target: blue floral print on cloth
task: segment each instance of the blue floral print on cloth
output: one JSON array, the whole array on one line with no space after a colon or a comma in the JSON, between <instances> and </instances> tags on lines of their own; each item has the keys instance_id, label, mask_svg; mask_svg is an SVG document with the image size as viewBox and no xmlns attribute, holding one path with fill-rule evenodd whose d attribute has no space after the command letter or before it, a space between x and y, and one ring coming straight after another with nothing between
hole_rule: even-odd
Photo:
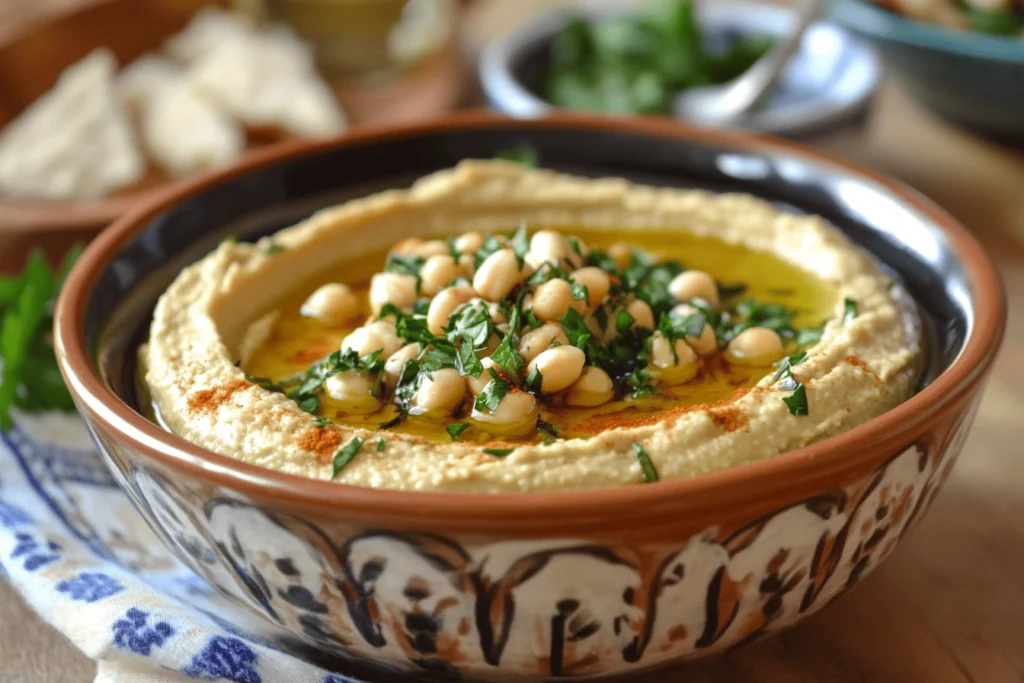
<instances>
[{"instance_id":1,"label":"blue floral print on cloth","mask_svg":"<svg viewBox=\"0 0 1024 683\"><path fill-rule=\"evenodd\" d=\"M21 416L15 427L0 440L0 574L25 598L35 611L84 653L98 662L96 683L165 683L196 680L247 683L358 683L359 679L318 667L282 650L273 640L259 633L259 621L226 600L180 563L162 546L112 479L77 417L60 415Z\"/></svg>"}]
</instances>

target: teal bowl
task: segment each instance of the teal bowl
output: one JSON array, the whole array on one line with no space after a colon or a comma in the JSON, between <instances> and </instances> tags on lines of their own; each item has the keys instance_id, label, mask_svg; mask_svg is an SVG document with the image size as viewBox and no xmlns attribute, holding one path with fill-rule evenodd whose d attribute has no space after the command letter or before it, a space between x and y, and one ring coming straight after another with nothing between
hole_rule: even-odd
<instances>
[{"instance_id":1,"label":"teal bowl","mask_svg":"<svg viewBox=\"0 0 1024 683\"><path fill-rule=\"evenodd\" d=\"M1018 144L1024 143L1024 38L1004 37L951 29L938 25L905 18L862 0L831 0L827 10L830 18L837 23L873 41L883 53L887 65L914 97L942 116L978 132Z\"/></svg>"}]
</instances>

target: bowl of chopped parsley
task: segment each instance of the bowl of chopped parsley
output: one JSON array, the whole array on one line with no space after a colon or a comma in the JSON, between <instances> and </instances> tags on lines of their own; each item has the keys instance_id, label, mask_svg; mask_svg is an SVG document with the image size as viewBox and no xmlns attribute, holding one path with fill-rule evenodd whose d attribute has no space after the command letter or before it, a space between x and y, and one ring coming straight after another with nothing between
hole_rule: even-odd
<instances>
[{"instance_id":1,"label":"bowl of chopped parsley","mask_svg":"<svg viewBox=\"0 0 1024 683\"><path fill-rule=\"evenodd\" d=\"M900 13L898 8L908 3L896 2L883 6L862 0L832 0L827 11L833 20L876 44L882 52L888 66L904 88L919 101L945 118L981 133L1016 144L1024 143L1024 34L1024 7L1008 4L1002 9L983 10L960 0L934 0L914 6L921 18Z\"/></svg>"},{"instance_id":2,"label":"bowl of chopped parsley","mask_svg":"<svg viewBox=\"0 0 1024 683\"><path fill-rule=\"evenodd\" d=\"M688 88L723 83L742 75L781 36L791 30L796 14L789 8L744 0L723 0L712 3L695 3L690 0L656 0L644 3L586 2L574 7L541 14L489 44L481 56L478 72L490 107L515 117L532 118L560 109L589 111L615 115L669 115L674 97ZM752 114L745 126L759 132L798 137L860 119L881 79L880 59L868 44L835 25L820 23L813 26L767 102Z\"/></svg>"}]
</instances>

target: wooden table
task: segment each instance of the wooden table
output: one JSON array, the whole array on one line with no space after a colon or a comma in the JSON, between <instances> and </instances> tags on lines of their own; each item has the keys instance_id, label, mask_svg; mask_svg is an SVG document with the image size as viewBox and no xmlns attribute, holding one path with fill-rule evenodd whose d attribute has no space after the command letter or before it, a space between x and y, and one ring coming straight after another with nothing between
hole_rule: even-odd
<instances>
[{"instance_id":1,"label":"wooden table","mask_svg":"<svg viewBox=\"0 0 1024 683\"><path fill-rule=\"evenodd\" d=\"M959 465L927 517L878 571L850 594L804 624L780 636L726 656L640 677L636 681L739 682L1019 683L1024 680L1024 455L1020 455L1024 432L1024 250L1024 153L1001 149L943 123L910 102L894 82L886 82L865 131L839 133L819 141L820 145L909 182L953 212L987 244L999 261L1010 294L1010 320L1006 342ZM92 680L94 665L30 613L8 586L0 581L0 681L7 683L82 683ZM471 51L498 26L507 25L508 15L549 0L519 0L515 3L495 1L471 15L468 23ZM37 11L44 5L64 5L83 0L0 0L0 30L8 30L15 18L15 5Z\"/></svg>"}]
</instances>

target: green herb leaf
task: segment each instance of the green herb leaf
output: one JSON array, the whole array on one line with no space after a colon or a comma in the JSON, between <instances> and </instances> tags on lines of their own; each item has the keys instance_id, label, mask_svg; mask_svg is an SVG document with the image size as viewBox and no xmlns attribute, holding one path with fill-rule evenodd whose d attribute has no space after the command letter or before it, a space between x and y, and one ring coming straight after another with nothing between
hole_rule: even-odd
<instances>
[{"instance_id":1,"label":"green herb leaf","mask_svg":"<svg viewBox=\"0 0 1024 683\"><path fill-rule=\"evenodd\" d=\"M413 255L403 254L389 254L384 269L387 272L409 275L419 278L421 268L425 262L424 258Z\"/></svg>"},{"instance_id":2,"label":"green herb leaf","mask_svg":"<svg viewBox=\"0 0 1024 683\"><path fill-rule=\"evenodd\" d=\"M474 264L474 270L479 269L480 265L489 257L496 252L504 248L504 246L494 235L488 235L485 240L483 245L478 251L475 257Z\"/></svg>"},{"instance_id":3,"label":"green herb leaf","mask_svg":"<svg viewBox=\"0 0 1024 683\"><path fill-rule=\"evenodd\" d=\"M332 426L333 422L329 418L321 416L315 416L314 421L315 425L320 428L327 428Z\"/></svg>"},{"instance_id":4,"label":"green herb leaf","mask_svg":"<svg viewBox=\"0 0 1024 683\"><path fill-rule=\"evenodd\" d=\"M468 422L460 422L447 425L445 428L452 441L457 441L463 432L471 426Z\"/></svg>"},{"instance_id":5,"label":"green herb leaf","mask_svg":"<svg viewBox=\"0 0 1024 683\"><path fill-rule=\"evenodd\" d=\"M626 335L631 329L635 323L635 319L626 309L622 309L617 312L615 321L616 330L619 335Z\"/></svg>"},{"instance_id":6,"label":"green herb leaf","mask_svg":"<svg viewBox=\"0 0 1024 683\"><path fill-rule=\"evenodd\" d=\"M807 351L801 351L784 358L777 363L778 369L774 375L772 381L774 383L785 377L792 377L792 367L804 361L807 355Z\"/></svg>"},{"instance_id":7,"label":"green herb leaf","mask_svg":"<svg viewBox=\"0 0 1024 683\"><path fill-rule=\"evenodd\" d=\"M551 437L558 438L561 436L560 430L554 425L542 419L538 418L536 429L540 432L546 434L547 434Z\"/></svg>"},{"instance_id":8,"label":"green herb leaf","mask_svg":"<svg viewBox=\"0 0 1024 683\"><path fill-rule=\"evenodd\" d=\"M591 338L592 334L587 326L583 317L575 310L570 308L563 316L560 320L560 322L570 343L580 349L586 351L587 345Z\"/></svg>"},{"instance_id":9,"label":"green herb leaf","mask_svg":"<svg viewBox=\"0 0 1024 683\"><path fill-rule=\"evenodd\" d=\"M337 478L339 474L355 457L364 445L364 439L360 437L355 437L335 454L333 458L333 469L332 480Z\"/></svg>"},{"instance_id":10,"label":"green herb leaf","mask_svg":"<svg viewBox=\"0 0 1024 683\"><path fill-rule=\"evenodd\" d=\"M516 256L520 269L523 269L524 260L530 246L527 228L525 221L521 221L519 228L511 235L507 246L512 249Z\"/></svg>"},{"instance_id":11,"label":"green herb leaf","mask_svg":"<svg viewBox=\"0 0 1024 683\"><path fill-rule=\"evenodd\" d=\"M499 150L493 158L516 162L528 167L533 168L539 167L539 156L537 150L531 145L527 143L522 143L516 146Z\"/></svg>"},{"instance_id":12,"label":"green herb leaf","mask_svg":"<svg viewBox=\"0 0 1024 683\"><path fill-rule=\"evenodd\" d=\"M748 287L745 283L726 284L720 282L716 282L718 294L721 301L726 301L741 295L747 291Z\"/></svg>"},{"instance_id":13,"label":"green herb leaf","mask_svg":"<svg viewBox=\"0 0 1024 683\"><path fill-rule=\"evenodd\" d=\"M383 438L379 438L376 445L376 451L381 452L385 450L386 444L385 440Z\"/></svg>"},{"instance_id":14,"label":"green herb leaf","mask_svg":"<svg viewBox=\"0 0 1024 683\"><path fill-rule=\"evenodd\" d=\"M858 307L856 301L849 298L844 298L842 324L846 324L856 318L858 314Z\"/></svg>"},{"instance_id":15,"label":"green herb leaf","mask_svg":"<svg viewBox=\"0 0 1024 683\"><path fill-rule=\"evenodd\" d=\"M645 483L653 483L659 481L659 475L649 455L640 443L634 443L633 447L641 468L642 478Z\"/></svg>"},{"instance_id":16,"label":"green herb leaf","mask_svg":"<svg viewBox=\"0 0 1024 683\"><path fill-rule=\"evenodd\" d=\"M574 283L576 282L570 284L571 293L574 300L587 301L589 297L589 294L587 286L581 283Z\"/></svg>"},{"instance_id":17,"label":"green herb leaf","mask_svg":"<svg viewBox=\"0 0 1024 683\"><path fill-rule=\"evenodd\" d=\"M508 455L516 449L513 448L484 448L483 453L498 457L503 457Z\"/></svg>"},{"instance_id":18,"label":"green herb leaf","mask_svg":"<svg viewBox=\"0 0 1024 683\"><path fill-rule=\"evenodd\" d=\"M798 330L796 338L796 343L801 346L806 346L818 343L821 339L828 322L831 318L824 321L817 326L810 326Z\"/></svg>"},{"instance_id":19,"label":"green herb leaf","mask_svg":"<svg viewBox=\"0 0 1024 683\"><path fill-rule=\"evenodd\" d=\"M492 376L492 380L486 385L484 389L477 398L474 405L475 409L479 411L486 410L490 412L496 410L502 398L509 392L511 388L508 382L503 379L492 370L489 370Z\"/></svg>"},{"instance_id":20,"label":"green herb leaf","mask_svg":"<svg viewBox=\"0 0 1024 683\"><path fill-rule=\"evenodd\" d=\"M271 241L264 250L264 254L271 255L276 254L285 251L285 248Z\"/></svg>"},{"instance_id":21,"label":"green herb leaf","mask_svg":"<svg viewBox=\"0 0 1024 683\"><path fill-rule=\"evenodd\" d=\"M557 442L559 440L555 438L545 438L539 443L544 446L550 445Z\"/></svg>"},{"instance_id":22,"label":"green herb leaf","mask_svg":"<svg viewBox=\"0 0 1024 683\"><path fill-rule=\"evenodd\" d=\"M536 367L526 376L525 385L528 391L537 395L540 392L543 379L542 372Z\"/></svg>"},{"instance_id":23,"label":"green herb leaf","mask_svg":"<svg viewBox=\"0 0 1024 683\"><path fill-rule=\"evenodd\" d=\"M791 414L795 416L807 416L809 411L805 385L799 382L791 395L782 399L787 406Z\"/></svg>"}]
</instances>

